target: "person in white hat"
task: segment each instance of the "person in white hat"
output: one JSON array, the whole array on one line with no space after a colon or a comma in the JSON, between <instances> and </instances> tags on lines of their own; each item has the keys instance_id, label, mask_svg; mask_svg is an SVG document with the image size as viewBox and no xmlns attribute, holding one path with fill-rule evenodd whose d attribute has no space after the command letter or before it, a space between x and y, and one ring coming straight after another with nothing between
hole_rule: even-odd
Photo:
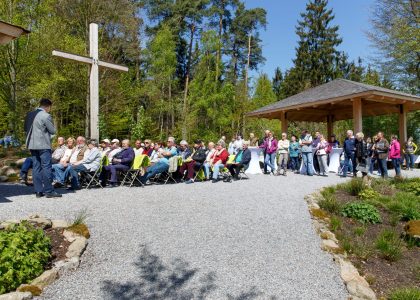
<instances>
[{"instance_id":1,"label":"person in white hat","mask_svg":"<svg viewBox=\"0 0 420 300\"><path fill-rule=\"evenodd\" d=\"M100 150L102 157L108 154L108 153L111 149L110 150L110 145L111 143L109 139L103 139L102 141L101 139L100 146Z\"/></svg>"},{"instance_id":2,"label":"person in white hat","mask_svg":"<svg viewBox=\"0 0 420 300\"><path fill-rule=\"evenodd\" d=\"M120 141L117 139L113 139L111 142L111 149L108 153L107 155L110 162L111 162L115 155L118 154L122 150L120 146Z\"/></svg>"}]
</instances>

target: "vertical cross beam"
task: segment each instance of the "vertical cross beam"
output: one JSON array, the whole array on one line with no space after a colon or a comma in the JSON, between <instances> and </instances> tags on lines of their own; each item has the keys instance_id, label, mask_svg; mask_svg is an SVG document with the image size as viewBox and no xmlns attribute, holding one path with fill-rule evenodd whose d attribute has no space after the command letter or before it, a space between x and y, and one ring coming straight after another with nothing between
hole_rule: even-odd
<instances>
[{"instance_id":1,"label":"vertical cross beam","mask_svg":"<svg viewBox=\"0 0 420 300\"><path fill-rule=\"evenodd\" d=\"M355 134L359 132L362 132L362 99L360 98L354 98L353 101L353 116L354 134Z\"/></svg>"},{"instance_id":2,"label":"vertical cross beam","mask_svg":"<svg viewBox=\"0 0 420 300\"><path fill-rule=\"evenodd\" d=\"M283 111L281 113L281 127L282 133L287 133L288 131L288 126L287 113Z\"/></svg>"},{"instance_id":3,"label":"vertical cross beam","mask_svg":"<svg viewBox=\"0 0 420 300\"><path fill-rule=\"evenodd\" d=\"M90 57L94 60L90 67L90 137L99 140L99 129L98 125L99 121L99 68L98 61L99 63L98 43L98 25L94 23L91 23L89 29L90 45L89 49L90 53Z\"/></svg>"}]
</instances>

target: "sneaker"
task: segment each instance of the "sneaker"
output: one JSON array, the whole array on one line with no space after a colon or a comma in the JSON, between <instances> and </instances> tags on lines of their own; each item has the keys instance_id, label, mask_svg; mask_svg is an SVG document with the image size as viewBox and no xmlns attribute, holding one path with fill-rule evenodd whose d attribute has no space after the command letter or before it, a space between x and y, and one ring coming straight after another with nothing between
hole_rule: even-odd
<instances>
[{"instance_id":1,"label":"sneaker","mask_svg":"<svg viewBox=\"0 0 420 300\"><path fill-rule=\"evenodd\" d=\"M53 187L56 188L60 188L64 186L64 184L60 182L57 181L53 183Z\"/></svg>"},{"instance_id":2,"label":"sneaker","mask_svg":"<svg viewBox=\"0 0 420 300\"><path fill-rule=\"evenodd\" d=\"M37 191L36 195L36 198L39 198L44 197L44 193L40 192L42 193L38 193Z\"/></svg>"},{"instance_id":3,"label":"sneaker","mask_svg":"<svg viewBox=\"0 0 420 300\"><path fill-rule=\"evenodd\" d=\"M217 183L219 181L216 179L212 179L212 183Z\"/></svg>"},{"instance_id":4,"label":"sneaker","mask_svg":"<svg viewBox=\"0 0 420 300\"><path fill-rule=\"evenodd\" d=\"M194 183L194 180L192 179L190 179L184 182L187 184L191 184Z\"/></svg>"}]
</instances>

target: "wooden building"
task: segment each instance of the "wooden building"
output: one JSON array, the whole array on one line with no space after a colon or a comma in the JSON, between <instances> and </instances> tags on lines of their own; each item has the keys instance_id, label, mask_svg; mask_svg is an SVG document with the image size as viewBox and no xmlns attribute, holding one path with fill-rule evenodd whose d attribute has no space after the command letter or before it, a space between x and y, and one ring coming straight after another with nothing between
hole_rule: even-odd
<instances>
[{"instance_id":1,"label":"wooden building","mask_svg":"<svg viewBox=\"0 0 420 300\"><path fill-rule=\"evenodd\" d=\"M0 45L3 45L9 43L10 41L19 37L23 34L27 34L31 31L29 31L21 27L17 26L1 21L0 22Z\"/></svg>"}]
</instances>

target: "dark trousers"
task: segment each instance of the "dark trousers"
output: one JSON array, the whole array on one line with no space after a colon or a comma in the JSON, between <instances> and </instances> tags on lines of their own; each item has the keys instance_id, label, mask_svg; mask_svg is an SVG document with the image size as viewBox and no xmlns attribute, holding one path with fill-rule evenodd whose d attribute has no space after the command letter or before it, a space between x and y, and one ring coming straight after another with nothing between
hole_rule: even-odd
<instances>
[{"instance_id":1,"label":"dark trousers","mask_svg":"<svg viewBox=\"0 0 420 300\"><path fill-rule=\"evenodd\" d=\"M31 169L33 166L33 162L32 157L27 157L29 158L26 158L21 168L20 173L20 178L23 179L27 179L27 176L30 168Z\"/></svg>"},{"instance_id":2,"label":"dark trousers","mask_svg":"<svg viewBox=\"0 0 420 300\"><path fill-rule=\"evenodd\" d=\"M68 173L71 177L71 186L74 188L78 188L80 184L79 181L79 174L77 173L88 171L84 165L80 165L74 166L69 165L66 170L66 174L68 171Z\"/></svg>"},{"instance_id":3,"label":"dark trousers","mask_svg":"<svg viewBox=\"0 0 420 300\"><path fill-rule=\"evenodd\" d=\"M239 174L242 167L244 167L244 165L239 163L237 164L231 164L227 165L227 167L229 171L232 176L237 178Z\"/></svg>"},{"instance_id":4,"label":"dark trousers","mask_svg":"<svg viewBox=\"0 0 420 300\"><path fill-rule=\"evenodd\" d=\"M357 167L356 157L354 152L349 152L351 153L345 153L344 167L343 170L343 176L346 177L347 175L348 170L350 169L351 172L355 175L357 174L356 165ZM349 162L350 160L352 164L352 168L350 168Z\"/></svg>"},{"instance_id":5,"label":"dark trousers","mask_svg":"<svg viewBox=\"0 0 420 300\"><path fill-rule=\"evenodd\" d=\"M32 172L34 188L36 193L49 193L53 192L52 181L52 166L51 157L52 153L50 149L46 149L44 150L31 150L32 159L33 165L33 170Z\"/></svg>"},{"instance_id":6,"label":"dark trousers","mask_svg":"<svg viewBox=\"0 0 420 300\"><path fill-rule=\"evenodd\" d=\"M180 168L179 169L179 173L183 176L186 169L187 171L187 178L189 179L193 179L194 177L195 171L199 169L202 164L199 163L194 161L189 161L191 162L184 162Z\"/></svg>"},{"instance_id":7,"label":"dark trousers","mask_svg":"<svg viewBox=\"0 0 420 300\"><path fill-rule=\"evenodd\" d=\"M299 157L290 157L291 165L292 172L293 171L298 171L299 169Z\"/></svg>"},{"instance_id":8,"label":"dark trousers","mask_svg":"<svg viewBox=\"0 0 420 300\"><path fill-rule=\"evenodd\" d=\"M120 171L127 171L131 168L130 167L125 165L120 164L117 164L113 165L109 165L104 167L101 174L101 181L105 182L109 175L110 172L111 174L110 182L112 183L116 183L118 182L117 177L117 173Z\"/></svg>"}]
</instances>

